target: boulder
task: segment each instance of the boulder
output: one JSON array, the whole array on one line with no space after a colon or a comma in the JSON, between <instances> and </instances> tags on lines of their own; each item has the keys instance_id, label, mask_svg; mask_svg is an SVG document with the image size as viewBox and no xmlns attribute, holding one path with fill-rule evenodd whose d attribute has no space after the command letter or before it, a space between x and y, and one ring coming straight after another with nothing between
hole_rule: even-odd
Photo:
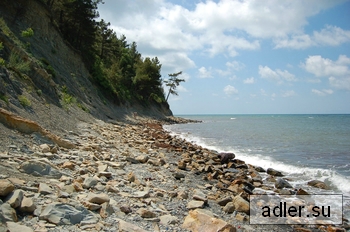
<instances>
[{"instance_id":1,"label":"boulder","mask_svg":"<svg viewBox=\"0 0 350 232\"><path fill-rule=\"evenodd\" d=\"M52 203L46 206L44 210L41 213L39 217L40 220L45 220L56 225L66 225L83 223L85 221L93 222L97 223L99 221L98 220L91 212L86 209L82 207L78 207L76 208L70 205L59 203L55 202L57 203Z\"/></svg>"},{"instance_id":2,"label":"boulder","mask_svg":"<svg viewBox=\"0 0 350 232\"><path fill-rule=\"evenodd\" d=\"M326 190L330 190L330 187L323 182L318 180L313 180L311 181L310 182L309 180L308 185L318 188L324 189Z\"/></svg>"},{"instance_id":3,"label":"boulder","mask_svg":"<svg viewBox=\"0 0 350 232\"><path fill-rule=\"evenodd\" d=\"M232 225L220 219L215 218L210 215L207 214L202 211L196 210L191 210L185 219L182 228L194 232L211 232L215 231L230 232L234 232L237 230Z\"/></svg>"},{"instance_id":4,"label":"boulder","mask_svg":"<svg viewBox=\"0 0 350 232\"><path fill-rule=\"evenodd\" d=\"M11 222L7 222L6 224L9 232L33 232L34 230L26 226L18 224L19 223Z\"/></svg>"},{"instance_id":5,"label":"boulder","mask_svg":"<svg viewBox=\"0 0 350 232\"><path fill-rule=\"evenodd\" d=\"M14 184L13 184L9 181L5 179L0 179L0 196L6 196L13 191L15 187Z\"/></svg>"},{"instance_id":6,"label":"boulder","mask_svg":"<svg viewBox=\"0 0 350 232\"><path fill-rule=\"evenodd\" d=\"M156 214L153 212L149 210L144 208L139 208L141 209L137 210L137 213L143 218L152 218L156 217Z\"/></svg>"},{"instance_id":7,"label":"boulder","mask_svg":"<svg viewBox=\"0 0 350 232\"><path fill-rule=\"evenodd\" d=\"M82 185L84 187L82 188L88 189L94 187L96 184L97 186L98 180L96 178L92 177L89 177L85 178L85 179Z\"/></svg>"},{"instance_id":8,"label":"boulder","mask_svg":"<svg viewBox=\"0 0 350 232\"><path fill-rule=\"evenodd\" d=\"M160 221L160 224L165 225L176 224L176 223L178 220L179 219L175 216L173 216L169 214L170 215L163 215L159 217Z\"/></svg>"},{"instance_id":9,"label":"boulder","mask_svg":"<svg viewBox=\"0 0 350 232\"><path fill-rule=\"evenodd\" d=\"M238 195L234 197L233 201L235 208L235 210L239 212L243 212L247 214L249 214L250 209L249 204L249 202L248 202L239 195Z\"/></svg>"},{"instance_id":10,"label":"boulder","mask_svg":"<svg viewBox=\"0 0 350 232\"><path fill-rule=\"evenodd\" d=\"M203 208L204 206L204 201L201 201L193 200L189 202L188 203L186 207L186 208L190 210L192 209Z\"/></svg>"},{"instance_id":11,"label":"boulder","mask_svg":"<svg viewBox=\"0 0 350 232\"><path fill-rule=\"evenodd\" d=\"M22 201L23 197L23 195L24 195L22 190L18 189L17 189L9 195L8 196L6 202L11 205L12 209L13 207L14 209L19 207Z\"/></svg>"},{"instance_id":12,"label":"boulder","mask_svg":"<svg viewBox=\"0 0 350 232\"><path fill-rule=\"evenodd\" d=\"M218 156L220 158L221 164L226 164L235 158L235 154L233 153L219 153Z\"/></svg>"},{"instance_id":13,"label":"boulder","mask_svg":"<svg viewBox=\"0 0 350 232\"><path fill-rule=\"evenodd\" d=\"M35 211L36 207L36 206L31 198L24 197L21 203L20 207L20 211L24 212L33 213Z\"/></svg>"},{"instance_id":14,"label":"boulder","mask_svg":"<svg viewBox=\"0 0 350 232\"><path fill-rule=\"evenodd\" d=\"M230 197L224 197L226 198L222 198L218 200L217 199L217 203L221 206L224 206L228 203L232 201L232 198Z\"/></svg>"},{"instance_id":15,"label":"boulder","mask_svg":"<svg viewBox=\"0 0 350 232\"><path fill-rule=\"evenodd\" d=\"M137 232L147 232L147 231L135 225L125 221L121 219L116 218L116 219L119 223L119 232L132 232L130 231Z\"/></svg>"},{"instance_id":16,"label":"boulder","mask_svg":"<svg viewBox=\"0 0 350 232\"><path fill-rule=\"evenodd\" d=\"M16 212L8 203L5 203L0 205L0 224L9 221L17 222L18 220Z\"/></svg>"},{"instance_id":17,"label":"boulder","mask_svg":"<svg viewBox=\"0 0 350 232\"><path fill-rule=\"evenodd\" d=\"M275 187L278 189L289 188L293 188L291 184L290 186L290 183L287 181L281 178L278 178L275 183Z\"/></svg>"},{"instance_id":18,"label":"boulder","mask_svg":"<svg viewBox=\"0 0 350 232\"><path fill-rule=\"evenodd\" d=\"M41 194L45 195L52 194L53 192L53 190L48 185L44 183L40 183L39 185L38 192Z\"/></svg>"},{"instance_id":19,"label":"boulder","mask_svg":"<svg viewBox=\"0 0 350 232\"><path fill-rule=\"evenodd\" d=\"M54 168L50 165L44 162L37 160L31 160L29 161L23 162L20 167L25 173L30 174L36 176L46 176L59 179L62 175L58 170Z\"/></svg>"},{"instance_id":20,"label":"boulder","mask_svg":"<svg viewBox=\"0 0 350 232\"><path fill-rule=\"evenodd\" d=\"M223 211L226 213L233 213L235 211L235 207L233 202L230 202L228 203L224 206Z\"/></svg>"},{"instance_id":21,"label":"boulder","mask_svg":"<svg viewBox=\"0 0 350 232\"><path fill-rule=\"evenodd\" d=\"M110 201L110 197L107 194L103 193L99 194L89 193L88 198L87 196L88 202L92 203L101 204L102 204L106 202L109 202Z\"/></svg>"},{"instance_id":22,"label":"boulder","mask_svg":"<svg viewBox=\"0 0 350 232\"><path fill-rule=\"evenodd\" d=\"M273 176L284 176L281 172L276 170L272 168L268 168L267 171L267 173Z\"/></svg>"}]
</instances>

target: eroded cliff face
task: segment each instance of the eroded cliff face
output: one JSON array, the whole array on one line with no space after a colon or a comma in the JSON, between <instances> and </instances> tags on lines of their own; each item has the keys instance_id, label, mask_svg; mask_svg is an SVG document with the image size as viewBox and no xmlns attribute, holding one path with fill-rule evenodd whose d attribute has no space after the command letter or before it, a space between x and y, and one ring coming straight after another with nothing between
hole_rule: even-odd
<instances>
[{"instance_id":1,"label":"eroded cliff face","mask_svg":"<svg viewBox=\"0 0 350 232\"><path fill-rule=\"evenodd\" d=\"M92 120L96 118L104 120L113 119L122 119L136 111L140 115L145 115L155 117L162 117L172 115L168 104L143 106L136 103L129 103L117 106L116 101L105 96L92 81L90 74L83 61L79 52L75 50L62 38L56 25L51 21L49 10L41 0L1 0L0 5L0 41L4 45L0 55L6 63L0 67L0 107L4 108L24 117L38 122L47 128L55 130L68 130L75 125L77 120ZM29 28L33 28L34 36L26 37L21 36L22 32ZM20 69L19 64L26 64L30 67L25 70Z\"/></svg>"}]
</instances>

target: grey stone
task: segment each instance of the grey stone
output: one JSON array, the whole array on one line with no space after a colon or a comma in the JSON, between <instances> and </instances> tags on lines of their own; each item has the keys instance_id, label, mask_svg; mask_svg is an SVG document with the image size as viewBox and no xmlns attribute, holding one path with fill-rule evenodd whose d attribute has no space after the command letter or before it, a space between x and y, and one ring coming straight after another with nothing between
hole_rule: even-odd
<instances>
[{"instance_id":1,"label":"grey stone","mask_svg":"<svg viewBox=\"0 0 350 232\"><path fill-rule=\"evenodd\" d=\"M179 219L175 216L169 215L163 215L159 217L160 221L160 224L165 225L176 224L178 220Z\"/></svg>"},{"instance_id":2,"label":"grey stone","mask_svg":"<svg viewBox=\"0 0 350 232\"><path fill-rule=\"evenodd\" d=\"M33 232L34 230L26 226L18 224L14 222L7 222L6 224L9 232Z\"/></svg>"},{"instance_id":3,"label":"grey stone","mask_svg":"<svg viewBox=\"0 0 350 232\"><path fill-rule=\"evenodd\" d=\"M97 219L91 212L86 209L82 207L78 207L76 208L72 206L60 203L53 203L46 206L46 207L41 213L39 217L40 220L45 220L56 225L63 225L76 224L88 221L93 221L97 224Z\"/></svg>"},{"instance_id":4,"label":"grey stone","mask_svg":"<svg viewBox=\"0 0 350 232\"><path fill-rule=\"evenodd\" d=\"M98 182L98 180L92 177L88 177L84 180L83 185L83 187L87 189L95 186Z\"/></svg>"},{"instance_id":5,"label":"grey stone","mask_svg":"<svg viewBox=\"0 0 350 232\"><path fill-rule=\"evenodd\" d=\"M290 186L290 183L287 181L281 178L278 178L275 183L275 187L278 189L289 188L293 188L291 184Z\"/></svg>"},{"instance_id":6,"label":"grey stone","mask_svg":"<svg viewBox=\"0 0 350 232\"><path fill-rule=\"evenodd\" d=\"M275 176L284 176L281 172L276 170L272 168L268 168L267 171L268 174Z\"/></svg>"},{"instance_id":7,"label":"grey stone","mask_svg":"<svg viewBox=\"0 0 350 232\"><path fill-rule=\"evenodd\" d=\"M36 176L49 176L53 178L59 178L63 175L59 171L48 164L45 163L41 161L35 160L31 160L23 163L22 162L21 168L25 173L30 174Z\"/></svg>"},{"instance_id":8,"label":"grey stone","mask_svg":"<svg viewBox=\"0 0 350 232\"><path fill-rule=\"evenodd\" d=\"M17 189L9 195L8 196L7 200L6 202L11 205L12 208L18 208L20 205L22 201L23 197L23 191L19 189Z\"/></svg>"},{"instance_id":9,"label":"grey stone","mask_svg":"<svg viewBox=\"0 0 350 232\"><path fill-rule=\"evenodd\" d=\"M203 208L204 206L204 202L202 201L193 200L189 202L188 203L186 207L188 210L200 208Z\"/></svg>"},{"instance_id":10,"label":"grey stone","mask_svg":"<svg viewBox=\"0 0 350 232\"><path fill-rule=\"evenodd\" d=\"M0 223L4 223L8 221L12 221L17 222L18 220L16 212L8 203L5 203L0 205Z\"/></svg>"},{"instance_id":11,"label":"grey stone","mask_svg":"<svg viewBox=\"0 0 350 232\"><path fill-rule=\"evenodd\" d=\"M39 185L38 192L41 194L45 195L52 194L53 190L46 184L44 183L40 183Z\"/></svg>"}]
</instances>

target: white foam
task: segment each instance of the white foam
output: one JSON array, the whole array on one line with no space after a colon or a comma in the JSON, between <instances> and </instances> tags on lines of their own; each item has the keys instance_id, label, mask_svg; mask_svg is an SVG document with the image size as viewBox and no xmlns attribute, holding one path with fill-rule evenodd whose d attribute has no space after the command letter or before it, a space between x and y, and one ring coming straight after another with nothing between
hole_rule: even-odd
<instances>
[{"instance_id":1,"label":"white foam","mask_svg":"<svg viewBox=\"0 0 350 232\"><path fill-rule=\"evenodd\" d=\"M224 149L221 147L217 147L213 145L208 145L203 138L198 137L193 135L189 133L177 133L172 130L171 126L164 126L165 130L169 131L172 136L176 136L187 141L198 145L211 150L215 150L219 152L233 152L236 154L236 158L243 160L247 163L264 168L264 169L271 168L281 171L288 176L294 177L298 177L298 179L291 183L305 185L309 181L315 179L323 181L330 185L336 192L340 191L346 195L350 197L350 180L346 177L339 174L336 171L328 169L320 169L308 167L304 167L301 165L298 166L284 163L276 160L271 157L264 155L254 154L254 155L241 152L237 151L232 148L228 148ZM249 149L246 150L249 152Z\"/></svg>"}]
</instances>

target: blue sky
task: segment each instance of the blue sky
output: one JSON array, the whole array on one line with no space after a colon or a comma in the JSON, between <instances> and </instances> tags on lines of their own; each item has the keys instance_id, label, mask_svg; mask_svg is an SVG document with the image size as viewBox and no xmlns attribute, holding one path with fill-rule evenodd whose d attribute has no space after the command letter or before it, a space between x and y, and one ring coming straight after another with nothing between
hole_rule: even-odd
<instances>
[{"instance_id":1,"label":"blue sky","mask_svg":"<svg viewBox=\"0 0 350 232\"><path fill-rule=\"evenodd\" d=\"M350 1L338 0L263 0L218 0L214 1L186 0L104 0L105 4L99 5L100 17L111 23L111 28L119 35L124 34L130 43L135 41L141 54L145 57L158 57L162 65L162 78L168 78L168 74L183 71L180 77L187 81L178 87L179 96L170 95L169 102L174 115L193 114L265 114L294 113L298 114L325 113L350 113Z\"/></svg>"}]
</instances>

